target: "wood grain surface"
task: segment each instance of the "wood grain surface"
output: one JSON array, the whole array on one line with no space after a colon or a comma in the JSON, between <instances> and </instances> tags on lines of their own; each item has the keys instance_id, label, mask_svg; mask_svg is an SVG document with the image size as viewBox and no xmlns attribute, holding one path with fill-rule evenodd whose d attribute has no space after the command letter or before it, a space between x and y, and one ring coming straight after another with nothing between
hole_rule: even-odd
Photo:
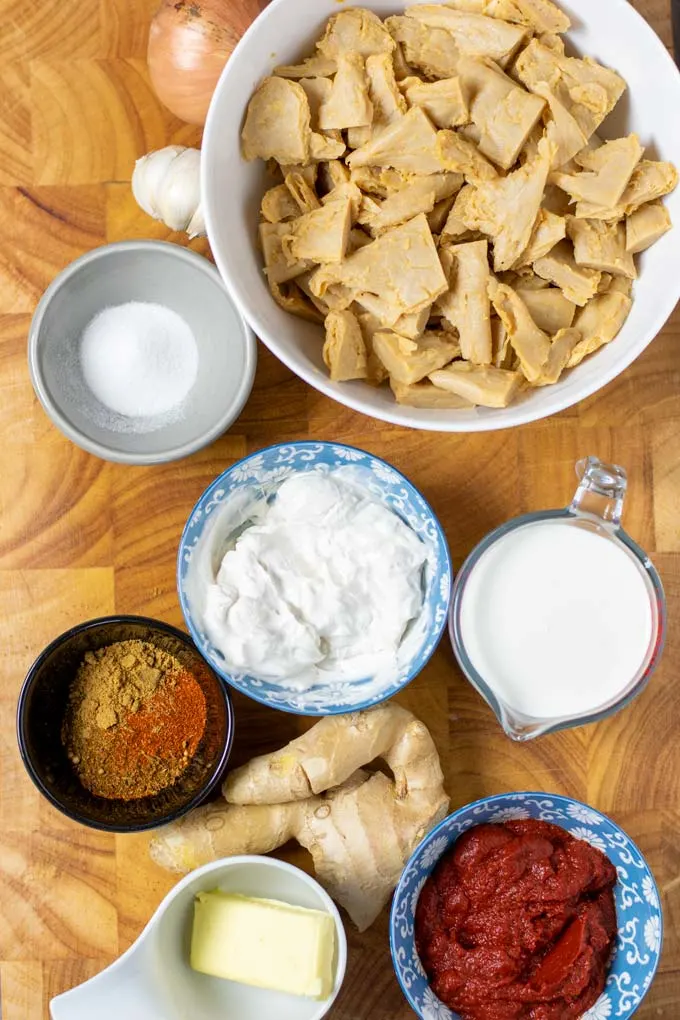
<instances>
[{"instance_id":1,"label":"wood grain surface","mask_svg":"<svg viewBox=\"0 0 680 1020\"><path fill-rule=\"evenodd\" d=\"M164 110L149 87L144 58L148 25L157 0L0 0L0 979L2 1020L44 1020L50 998L100 971L130 945L174 880L147 860L147 837L101 834L69 822L42 799L23 770L15 740L15 703L26 669L47 642L73 623L115 611L146 614L182 625L173 576L178 538L193 503L214 477L236 459L271 442L309 438L347 441L382 456L406 473L432 503L446 530L456 565L488 530L520 512L565 505L574 489L573 461L589 453L624 464L631 475L625 527L654 558L668 593L670 624L667 649L660 670L635 705L605 722L520 746L505 738L489 710L461 677L446 639L424 672L399 698L430 726L440 749L453 807L501 791L535 789L575 796L612 815L639 843L656 874L663 896L666 938L660 973L637 1016L643 1020L680 1018L680 722L676 686L680 662L680 317L678 313L634 366L599 393L555 418L506 433L456 436L409 431L364 418L311 390L261 347L255 391L236 425L212 447L179 464L135 469L101 462L71 445L47 420L30 388L25 351L30 316L43 289L74 257L98 245L123 238L154 237L186 242L137 210L128 186L135 157L171 142L198 144L201 135ZM350 956L346 985L331 1015L334 1020L407 1020L411 1015L391 971L386 912L369 932L359 937L348 924ZM291 738L305 723L235 696L238 762ZM636 5L670 46L671 30L668 0L637 0ZM283 854L306 866L300 852ZM191 245L207 254L205 239Z\"/></svg>"}]
</instances>

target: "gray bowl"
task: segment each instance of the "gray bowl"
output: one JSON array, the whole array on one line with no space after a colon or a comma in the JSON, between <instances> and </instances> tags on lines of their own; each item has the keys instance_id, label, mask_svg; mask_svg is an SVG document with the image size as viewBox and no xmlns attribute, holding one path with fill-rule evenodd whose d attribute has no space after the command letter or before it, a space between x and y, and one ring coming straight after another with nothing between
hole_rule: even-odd
<instances>
[{"instance_id":1,"label":"gray bowl","mask_svg":"<svg viewBox=\"0 0 680 1020\"><path fill-rule=\"evenodd\" d=\"M131 464L152 464L180 459L211 443L233 423L245 404L252 387L256 363L256 337L233 304L213 264L192 251L170 243L154 241L129 241L102 246L74 261L48 287L37 306L29 332L29 368L36 395L53 423L75 444L103 459ZM198 378L186 401L182 417L151 432L131 431L125 420L114 421L86 387L80 369L78 348L80 335L91 319L105 307L130 301L154 302L170 308L184 318L194 332L199 352Z\"/></svg>"}]
</instances>

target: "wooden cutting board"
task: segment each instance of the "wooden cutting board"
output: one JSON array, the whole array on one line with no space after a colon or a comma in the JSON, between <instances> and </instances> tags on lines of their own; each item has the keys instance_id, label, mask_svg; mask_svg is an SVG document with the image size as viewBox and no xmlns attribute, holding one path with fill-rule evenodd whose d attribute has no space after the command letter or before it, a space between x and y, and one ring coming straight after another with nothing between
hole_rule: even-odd
<instances>
[{"instance_id":1,"label":"wooden cutting board","mask_svg":"<svg viewBox=\"0 0 680 1020\"><path fill-rule=\"evenodd\" d=\"M578 797L613 815L639 843L653 867L663 894L667 940L660 973L637 1018L677 1020L680 1015L680 713L676 686L680 667L680 316L676 316L635 365L596 396L553 419L509 432L484 435L437 435L400 429L355 414L307 387L262 348L252 399L234 428L211 448L179 464L133 469L101 462L74 447L50 425L33 395L26 370L26 338L30 316L43 289L74 257L107 241L149 236L185 242L137 210L128 184L135 157L169 143L198 144L200 135L165 112L149 88L144 59L149 21L158 0L0 0L0 618L0 971L3 1020L44 1020L50 998L100 971L132 942L174 880L147 861L146 837L112 836L71 824L43 801L26 777L15 745L15 701L26 669L43 646L63 629L86 618L116 611L147 614L182 625L173 575L179 533L196 498L220 471L240 456L272 442L310 438L347 441L388 459L408 475L432 503L448 534L456 566L487 531L517 513L565 504L574 486L573 462L590 452L628 467L631 483L625 526L654 559L666 583L671 624L663 664L647 690L630 709L604 723L519 746L505 738L490 712L461 677L446 639L425 671L399 699L428 723L438 743L454 807L486 794L518 789L539 789ZM371 931L360 937L349 928L350 958L346 986L331 1015L334 1020L407 1020L412 1016L392 976L385 913ZM266 710L237 696L237 761L285 742L305 725L300 719ZM636 5L670 45L671 32L668 0L638 0ZM191 245L205 254L205 240Z\"/></svg>"}]
</instances>

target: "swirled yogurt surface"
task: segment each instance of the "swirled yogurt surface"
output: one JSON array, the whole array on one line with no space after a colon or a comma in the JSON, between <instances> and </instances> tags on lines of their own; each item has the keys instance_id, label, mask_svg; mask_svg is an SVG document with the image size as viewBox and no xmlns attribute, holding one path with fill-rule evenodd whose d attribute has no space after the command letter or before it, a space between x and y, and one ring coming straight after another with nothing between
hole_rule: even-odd
<instances>
[{"instance_id":1,"label":"swirled yogurt surface","mask_svg":"<svg viewBox=\"0 0 680 1020\"><path fill-rule=\"evenodd\" d=\"M403 636L423 611L423 573L429 550L406 523L379 501L332 475L311 472L295 474L282 483L272 501L265 501L222 559L203 600L203 619L207 635L232 669L301 690L319 683L377 677L385 681L398 674Z\"/></svg>"}]
</instances>

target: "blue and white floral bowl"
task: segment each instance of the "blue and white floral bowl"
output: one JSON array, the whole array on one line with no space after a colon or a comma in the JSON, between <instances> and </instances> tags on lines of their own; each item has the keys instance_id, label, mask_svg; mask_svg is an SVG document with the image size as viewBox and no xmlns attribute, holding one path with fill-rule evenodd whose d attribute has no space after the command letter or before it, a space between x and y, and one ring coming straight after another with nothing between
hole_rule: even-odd
<instances>
[{"instance_id":1,"label":"blue and white floral bowl","mask_svg":"<svg viewBox=\"0 0 680 1020\"><path fill-rule=\"evenodd\" d=\"M439 642L446 623L451 592L452 566L444 533L429 504L404 476L384 461L364 451L338 443L312 442L293 442L269 447L238 462L221 474L203 494L192 511L181 538L178 555L178 591L184 617L196 645L215 671L231 685L244 694L271 707L297 714L314 716L343 713L367 708L392 696L423 669ZM301 693L252 676L230 671L221 653L213 646L203 628L200 607L200 588L193 579L199 564L214 575L229 537L237 530L238 518L225 525L225 503L246 505L249 498L269 498L286 478L297 472L329 472L341 469L351 469L354 481L404 520L428 548L428 561L424 573L424 624L421 638L405 668L391 681L380 685L371 677L358 681L319 685Z\"/></svg>"},{"instance_id":2,"label":"blue and white floral bowl","mask_svg":"<svg viewBox=\"0 0 680 1020\"><path fill-rule=\"evenodd\" d=\"M392 958L398 980L409 1004L421 1020L459 1020L458 1016L442 1003L431 990L415 947L414 918L420 892L440 858L451 849L460 835L473 826L484 823L500 823L513 819L534 818L559 825L577 838L585 840L605 853L617 869L618 877L615 893L618 927L618 939L603 994L581 1020L627 1020L635 1013L651 984L658 966L662 944L663 926L658 890L651 871L637 846L612 820L580 802L561 796L529 792L521 792L488 797L461 808L442 821L419 845L405 868L394 896L391 914L390 935Z\"/></svg>"}]
</instances>

